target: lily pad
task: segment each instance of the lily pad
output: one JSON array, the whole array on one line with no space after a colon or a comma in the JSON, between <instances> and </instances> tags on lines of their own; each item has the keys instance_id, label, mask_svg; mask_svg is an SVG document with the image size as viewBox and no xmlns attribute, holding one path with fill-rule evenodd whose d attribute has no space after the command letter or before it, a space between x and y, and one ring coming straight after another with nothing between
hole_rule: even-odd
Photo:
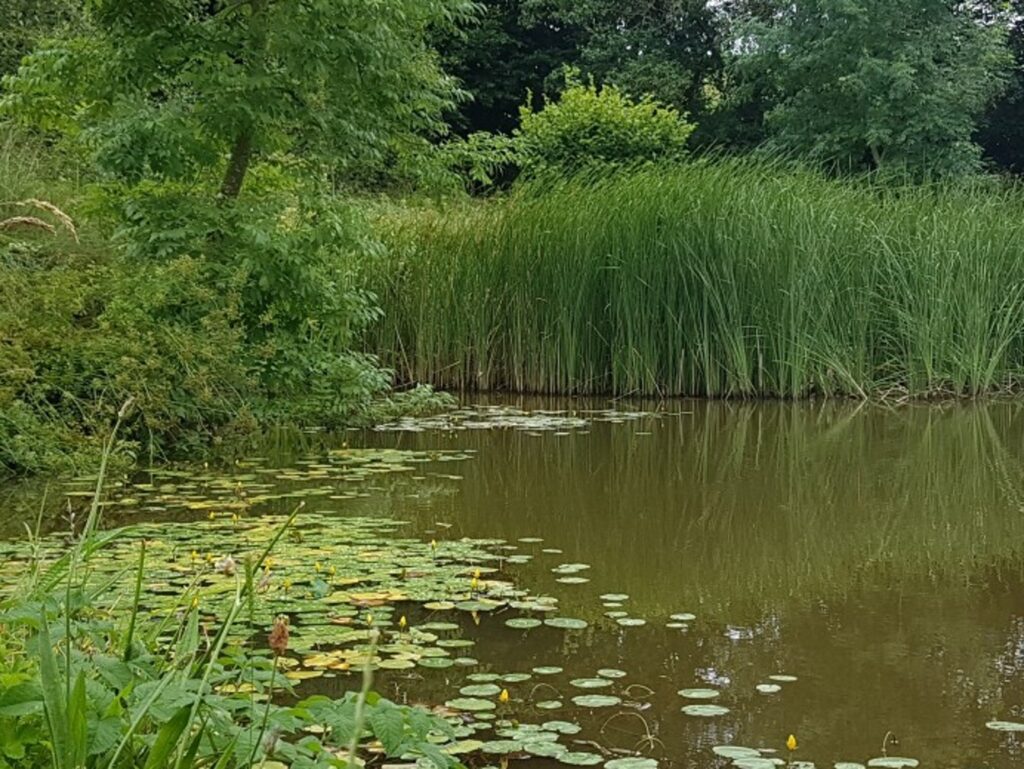
<instances>
[{"instance_id":1,"label":"lily pad","mask_svg":"<svg viewBox=\"0 0 1024 769\"><path fill-rule=\"evenodd\" d=\"M567 747L556 742L530 742L525 745L526 752L539 757L543 757L556 758L561 755L569 752Z\"/></svg>"},{"instance_id":2,"label":"lily pad","mask_svg":"<svg viewBox=\"0 0 1024 769\"><path fill-rule=\"evenodd\" d=\"M640 618L620 617L616 621L620 626L629 627L639 627L647 624L646 620Z\"/></svg>"},{"instance_id":3,"label":"lily pad","mask_svg":"<svg viewBox=\"0 0 1024 769\"><path fill-rule=\"evenodd\" d=\"M565 735L572 735L577 734L583 729L580 725L572 722L556 720L544 722L541 726L545 730Z\"/></svg>"},{"instance_id":4,"label":"lily pad","mask_svg":"<svg viewBox=\"0 0 1024 769\"><path fill-rule=\"evenodd\" d=\"M511 673L500 676L502 681L508 683L519 683L527 681L531 679L533 675L526 673Z\"/></svg>"},{"instance_id":5,"label":"lily pad","mask_svg":"<svg viewBox=\"0 0 1024 769\"><path fill-rule=\"evenodd\" d=\"M563 668L555 666L540 666L532 669L532 672L539 675L555 675L563 672Z\"/></svg>"},{"instance_id":6,"label":"lily pad","mask_svg":"<svg viewBox=\"0 0 1024 769\"><path fill-rule=\"evenodd\" d=\"M563 617L548 618L544 620L544 624L551 627L570 630L577 630L584 629L589 625L585 620Z\"/></svg>"},{"instance_id":7,"label":"lily pad","mask_svg":"<svg viewBox=\"0 0 1024 769\"><path fill-rule=\"evenodd\" d=\"M711 749L715 754L722 757L731 759L750 758L760 758L762 754L756 749L742 746L724 745L715 746Z\"/></svg>"},{"instance_id":8,"label":"lily pad","mask_svg":"<svg viewBox=\"0 0 1024 769\"><path fill-rule=\"evenodd\" d=\"M603 601L613 602L617 602L621 603L629 599L629 596L626 594L612 593L601 594L600 599Z\"/></svg>"},{"instance_id":9,"label":"lily pad","mask_svg":"<svg viewBox=\"0 0 1024 769\"><path fill-rule=\"evenodd\" d=\"M777 674L768 676L769 680L784 683L794 682L798 680L796 676L781 674Z\"/></svg>"},{"instance_id":10,"label":"lily pad","mask_svg":"<svg viewBox=\"0 0 1024 769\"><path fill-rule=\"evenodd\" d=\"M670 619L679 622L688 622L692 621L696 619L696 615L686 612L677 613L670 615Z\"/></svg>"},{"instance_id":11,"label":"lily pad","mask_svg":"<svg viewBox=\"0 0 1024 769\"><path fill-rule=\"evenodd\" d=\"M690 688L679 690L678 694L684 698L702 700L707 700L714 699L720 696L720 691L714 689L704 688Z\"/></svg>"},{"instance_id":12,"label":"lily pad","mask_svg":"<svg viewBox=\"0 0 1024 769\"><path fill-rule=\"evenodd\" d=\"M620 704L623 701L619 697L608 695L580 695L572 698L572 702L580 707L595 708L609 707Z\"/></svg>"},{"instance_id":13,"label":"lily pad","mask_svg":"<svg viewBox=\"0 0 1024 769\"><path fill-rule=\"evenodd\" d=\"M607 687L612 685L612 681L605 678L581 678L571 680L570 683L574 687L587 689L602 688Z\"/></svg>"},{"instance_id":14,"label":"lily pad","mask_svg":"<svg viewBox=\"0 0 1024 769\"><path fill-rule=\"evenodd\" d=\"M599 676L610 679L618 679L626 677L627 673L624 671L616 669L605 668L597 671Z\"/></svg>"},{"instance_id":15,"label":"lily pad","mask_svg":"<svg viewBox=\"0 0 1024 769\"><path fill-rule=\"evenodd\" d=\"M759 693L766 694L772 694L781 691L782 687L777 684L757 684L756 689Z\"/></svg>"},{"instance_id":16,"label":"lily pad","mask_svg":"<svg viewBox=\"0 0 1024 769\"><path fill-rule=\"evenodd\" d=\"M604 765L605 769L657 769L659 763L654 759L643 757L625 757L607 761Z\"/></svg>"},{"instance_id":17,"label":"lily pad","mask_svg":"<svg viewBox=\"0 0 1024 769\"><path fill-rule=\"evenodd\" d=\"M507 755L522 752L523 746L521 742L510 740L492 740L494 741L485 742L481 747L482 752L495 755Z\"/></svg>"},{"instance_id":18,"label":"lily pad","mask_svg":"<svg viewBox=\"0 0 1024 769\"><path fill-rule=\"evenodd\" d=\"M731 765L737 769L774 769L782 762L778 759L774 759L762 757L747 756L736 758Z\"/></svg>"},{"instance_id":19,"label":"lily pad","mask_svg":"<svg viewBox=\"0 0 1024 769\"><path fill-rule=\"evenodd\" d=\"M919 761L917 759L902 757L878 757L868 761L867 766L876 769L913 769L919 765Z\"/></svg>"},{"instance_id":20,"label":"lily pad","mask_svg":"<svg viewBox=\"0 0 1024 769\"><path fill-rule=\"evenodd\" d=\"M567 752L558 756L557 759L560 763L573 766L593 766L602 763L604 759L602 755L586 752Z\"/></svg>"},{"instance_id":21,"label":"lily pad","mask_svg":"<svg viewBox=\"0 0 1024 769\"><path fill-rule=\"evenodd\" d=\"M543 621L533 618L520 617L522 618L512 618L505 621L505 626L515 629L529 629L541 626Z\"/></svg>"},{"instance_id":22,"label":"lily pad","mask_svg":"<svg viewBox=\"0 0 1024 769\"><path fill-rule=\"evenodd\" d=\"M687 715L698 717L714 717L724 715L728 713L729 709L725 707L716 705L706 705L708 704L696 705L688 705L683 707L682 712Z\"/></svg>"},{"instance_id":23,"label":"lily pad","mask_svg":"<svg viewBox=\"0 0 1024 769\"><path fill-rule=\"evenodd\" d=\"M492 701L483 699L476 697L460 697L445 702L446 707L457 710L476 712L496 709L496 705Z\"/></svg>"},{"instance_id":24,"label":"lily pad","mask_svg":"<svg viewBox=\"0 0 1024 769\"><path fill-rule=\"evenodd\" d=\"M535 706L539 709L546 710L557 710L564 706L560 700L546 700L544 701L537 702Z\"/></svg>"},{"instance_id":25,"label":"lily pad","mask_svg":"<svg viewBox=\"0 0 1024 769\"><path fill-rule=\"evenodd\" d=\"M460 694L468 697L490 697L500 694L502 688L496 685L488 683L489 684L478 684L462 687L459 691Z\"/></svg>"},{"instance_id":26,"label":"lily pad","mask_svg":"<svg viewBox=\"0 0 1024 769\"><path fill-rule=\"evenodd\" d=\"M1000 720L987 722L986 727L991 730L1002 732L1024 732L1024 723L1007 721L1001 721Z\"/></svg>"},{"instance_id":27,"label":"lily pad","mask_svg":"<svg viewBox=\"0 0 1024 769\"><path fill-rule=\"evenodd\" d=\"M834 765L834 769L866 769L866 767L862 764L854 762L839 762Z\"/></svg>"}]
</instances>

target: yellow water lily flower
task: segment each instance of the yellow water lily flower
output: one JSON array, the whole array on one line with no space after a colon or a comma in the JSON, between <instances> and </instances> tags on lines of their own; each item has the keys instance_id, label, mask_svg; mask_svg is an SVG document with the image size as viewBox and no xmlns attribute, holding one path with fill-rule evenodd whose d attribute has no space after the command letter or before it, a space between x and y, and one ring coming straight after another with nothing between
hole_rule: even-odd
<instances>
[{"instance_id":1,"label":"yellow water lily flower","mask_svg":"<svg viewBox=\"0 0 1024 769\"><path fill-rule=\"evenodd\" d=\"M399 620L399 627L401 630L405 630L407 626L407 621L406 616L402 615Z\"/></svg>"},{"instance_id":2,"label":"yellow water lily flower","mask_svg":"<svg viewBox=\"0 0 1024 769\"><path fill-rule=\"evenodd\" d=\"M372 627L374 620L372 613L367 613L366 618L366 624Z\"/></svg>"},{"instance_id":3,"label":"yellow water lily flower","mask_svg":"<svg viewBox=\"0 0 1024 769\"><path fill-rule=\"evenodd\" d=\"M193 609L197 609L199 605L199 597L195 595L192 599L191 604L191 608Z\"/></svg>"},{"instance_id":4,"label":"yellow water lily flower","mask_svg":"<svg viewBox=\"0 0 1024 769\"><path fill-rule=\"evenodd\" d=\"M507 689L503 689L499 695L499 702L503 703L507 703L510 699L509 693Z\"/></svg>"},{"instance_id":5,"label":"yellow water lily flower","mask_svg":"<svg viewBox=\"0 0 1024 769\"><path fill-rule=\"evenodd\" d=\"M332 563L328 568L328 574L333 577L336 573L336 568Z\"/></svg>"},{"instance_id":6,"label":"yellow water lily flower","mask_svg":"<svg viewBox=\"0 0 1024 769\"><path fill-rule=\"evenodd\" d=\"M216 513L214 511L210 511L208 515L208 519L212 521L213 519L214 521L216 517Z\"/></svg>"},{"instance_id":7,"label":"yellow water lily flower","mask_svg":"<svg viewBox=\"0 0 1024 769\"><path fill-rule=\"evenodd\" d=\"M786 747L791 751L797 750L798 745L797 738L791 733L786 740Z\"/></svg>"},{"instance_id":8,"label":"yellow water lily flower","mask_svg":"<svg viewBox=\"0 0 1024 769\"><path fill-rule=\"evenodd\" d=\"M314 563L314 568L315 572L319 574L322 570L322 566L320 562L318 561Z\"/></svg>"}]
</instances>

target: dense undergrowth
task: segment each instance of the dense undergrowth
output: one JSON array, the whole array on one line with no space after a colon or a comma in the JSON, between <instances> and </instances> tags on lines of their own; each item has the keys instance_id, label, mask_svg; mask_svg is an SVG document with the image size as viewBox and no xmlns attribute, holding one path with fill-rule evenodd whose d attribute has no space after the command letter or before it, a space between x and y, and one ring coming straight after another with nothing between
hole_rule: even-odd
<instances>
[{"instance_id":1,"label":"dense undergrowth","mask_svg":"<svg viewBox=\"0 0 1024 769\"><path fill-rule=\"evenodd\" d=\"M1024 378L1024 193L991 180L976 187L910 187L869 180L841 182L767 162L709 158L672 166L649 166L601 178L545 179L493 200L388 211L379 218L392 254L376 280L386 320L375 328L372 349L389 351L386 359L407 379L458 389L741 397L855 396L859 397L964 395L1017 389Z\"/></svg>"},{"instance_id":2,"label":"dense undergrowth","mask_svg":"<svg viewBox=\"0 0 1024 769\"><path fill-rule=\"evenodd\" d=\"M208 442L271 423L345 425L437 404L436 396L422 390L396 397L390 390L391 376L372 356L352 352L355 337L380 314L358 281L362 263L375 258L379 249L354 208L340 201L330 208L306 203L306 189L268 173L237 206L215 205L201 195L169 185L135 187L129 194L80 177L75 158L15 131L0 135L0 229L0 475L94 467L99 442L120 406L130 396L136 405L118 456L195 450Z\"/></svg>"}]
</instances>

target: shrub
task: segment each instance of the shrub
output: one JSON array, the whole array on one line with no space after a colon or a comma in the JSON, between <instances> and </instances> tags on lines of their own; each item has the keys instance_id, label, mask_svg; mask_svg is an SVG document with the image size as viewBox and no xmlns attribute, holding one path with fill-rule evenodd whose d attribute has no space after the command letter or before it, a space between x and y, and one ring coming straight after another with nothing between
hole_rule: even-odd
<instances>
[{"instance_id":1,"label":"shrub","mask_svg":"<svg viewBox=\"0 0 1024 769\"><path fill-rule=\"evenodd\" d=\"M652 161L674 160L685 156L687 142L695 127L680 113L647 96L636 102L613 86L571 83L557 101L549 101L537 112L527 104L520 109L520 126L514 133L520 161L525 174L534 175L550 170L571 173L595 166L620 166Z\"/></svg>"}]
</instances>

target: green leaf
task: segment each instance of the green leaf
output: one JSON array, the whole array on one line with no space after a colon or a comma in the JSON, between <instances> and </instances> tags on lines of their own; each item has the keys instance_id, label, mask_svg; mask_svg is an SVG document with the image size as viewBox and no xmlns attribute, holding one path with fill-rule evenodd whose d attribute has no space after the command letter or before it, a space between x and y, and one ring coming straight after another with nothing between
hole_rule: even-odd
<instances>
[{"instance_id":1,"label":"green leaf","mask_svg":"<svg viewBox=\"0 0 1024 769\"><path fill-rule=\"evenodd\" d=\"M176 748L183 733L189 724L191 708L186 706L179 709L170 720L165 723L158 733L153 745L148 754L144 769L165 769L170 763L170 757Z\"/></svg>"}]
</instances>

